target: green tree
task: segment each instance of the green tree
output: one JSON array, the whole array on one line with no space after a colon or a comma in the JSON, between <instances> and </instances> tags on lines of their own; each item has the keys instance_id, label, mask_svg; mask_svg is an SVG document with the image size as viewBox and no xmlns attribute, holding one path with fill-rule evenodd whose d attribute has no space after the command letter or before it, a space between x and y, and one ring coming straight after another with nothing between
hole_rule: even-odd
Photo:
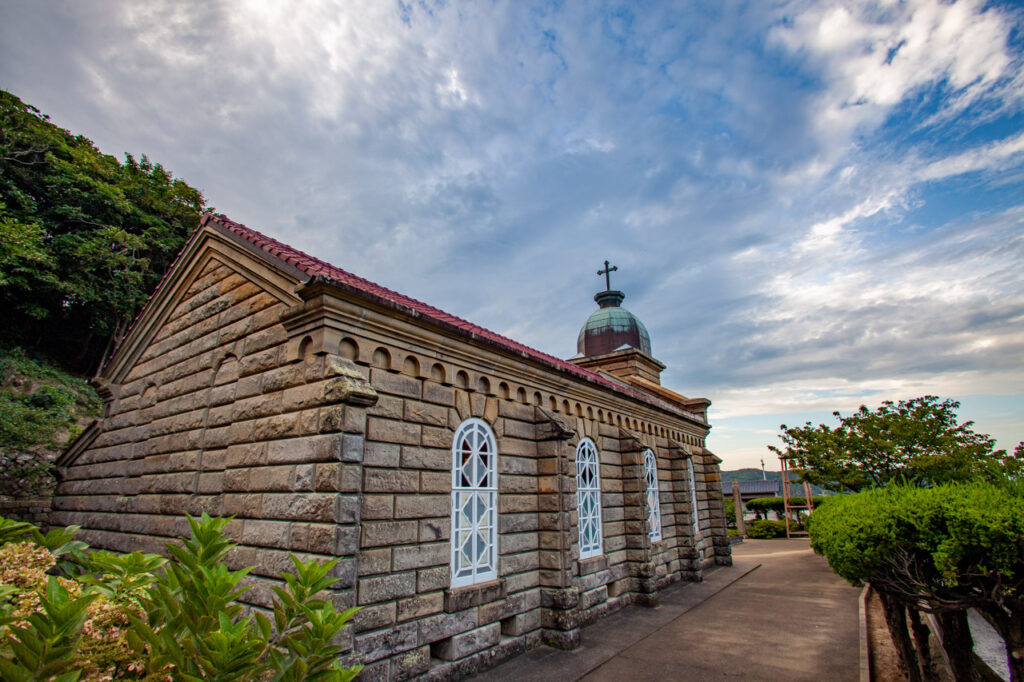
<instances>
[{"instance_id":1,"label":"green tree","mask_svg":"<svg viewBox=\"0 0 1024 682\"><path fill-rule=\"evenodd\" d=\"M972 421L958 422L956 412L960 405L956 400L925 396L897 402L886 401L874 411L862 406L850 416L844 417L835 412L839 425L835 427L807 422L804 427L781 426L783 447L768 446L778 457L788 459L793 467L802 470L803 480L837 491L854 492L899 481L926 486L981 477L993 480L1019 477L1021 470L1020 446L1015 457L994 448L996 442L988 435L975 433Z\"/></svg>"},{"instance_id":2,"label":"green tree","mask_svg":"<svg viewBox=\"0 0 1024 682\"><path fill-rule=\"evenodd\" d=\"M9 93L0 90L0 292L0 313L5 321L0 331L0 341L8 346L22 345L46 352L67 367L87 374L95 371L109 348L125 334L130 322L139 311L206 209L202 194L144 156L139 161L128 154L124 163L97 150L90 140L55 126L41 112Z\"/></svg>"},{"instance_id":3,"label":"green tree","mask_svg":"<svg viewBox=\"0 0 1024 682\"><path fill-rule=\"evenodd\" d=\"M1018 482L993 483L977 480L969 483L947 484L929 488L897 485L829 499L809 517L809 531L813 549L826 557L834 572L858 586L868 582L880 593L892 636L913 680L923 677L916 663L906 625L909 606L912 623L918 610L936 613L946 634L943 643L958 679L973 679L970 633L966 620L966 608L976 608L1005 640L1012 680L1024 681L1024 484ZM928 648L919 642L918 651L924 654Z\"/></svg>"}]
</instances>

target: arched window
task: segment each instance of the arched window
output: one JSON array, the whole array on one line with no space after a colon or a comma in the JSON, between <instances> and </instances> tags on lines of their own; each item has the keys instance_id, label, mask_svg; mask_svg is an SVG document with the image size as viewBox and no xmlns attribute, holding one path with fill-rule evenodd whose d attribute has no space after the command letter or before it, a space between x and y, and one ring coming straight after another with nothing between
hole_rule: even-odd
<instances>
[{"instance_id":1,"label":"arched window","mask_svg":"<svg viewBox=\"0 0 1024 682\"><path fill-rule=\"evenodd\" d=\"M459 587L497 578L497 450L495 437L489 425L481 419L471 418L463 422L456 431L452 447L452 478L451 587Z\"/></svg>"},{"instance_id":2,"label":"arched window","mask_svg":"<svg viewBox=\"0 0 1024 682\"><path fill-rule=\"evenodd\" d=\"M652 449L647 449L644 453L644 470L646 485L646 494L648 514L648 531L651 542L659 542L662 538L658 476L656 459Z\"/></svg>"},{"instance_id":3,"label":"arched window","mask_svg":"<svg viewBox=\"0 0 1024 682\"><path fill-rule=\"evenodd\" d=\"M692 503L691 510L693 534L695 539L700 533L697 492L696 487L694 469L695 465L693 455L689 459L689 465L688 469L691 498Z\"/></svg>"},{"instance_id":4,"label":"arched window","mask_svg":"<svg viewBox=\"0 0 1024 682\"><path fill-rule=\"evenodd\" d=\"M576 455L578 524L580 540L580 559L602 555L601 495L598 455L594 442L587 437L579 442Z\"/></svg>"}]
</instances>

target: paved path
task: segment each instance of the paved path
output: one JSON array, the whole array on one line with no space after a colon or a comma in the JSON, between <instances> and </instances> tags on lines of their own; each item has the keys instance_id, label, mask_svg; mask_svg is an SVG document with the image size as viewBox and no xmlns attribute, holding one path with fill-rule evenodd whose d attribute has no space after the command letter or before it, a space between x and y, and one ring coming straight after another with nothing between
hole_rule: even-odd
<instances>
[{"instance_id":1,"label":"paved path","mask_svg":"<svg viewBox=\"0 0 1024 682\"><path fill-rule=\"evenodd\" d=\"M559 681L584 680L595 682L659 680L847 680L858 681L858 591L833 574L822 557L813 555L806 540L749 540L733 547L735 566L711 571L702 583L676 585L663 592L658 608L629 607L584 629L582 647L569 653L541 647L473 678L489 682Z\"/></svg>"}]
</instances>

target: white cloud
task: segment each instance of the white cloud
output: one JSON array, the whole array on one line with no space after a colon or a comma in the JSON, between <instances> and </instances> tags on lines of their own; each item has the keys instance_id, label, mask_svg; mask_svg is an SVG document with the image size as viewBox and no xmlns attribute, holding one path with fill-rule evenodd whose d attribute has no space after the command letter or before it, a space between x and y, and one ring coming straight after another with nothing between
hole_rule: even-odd
<instances>
[{"instance_id":1,"label":"white cloud","mask_svg":"<svg viewBox=\"0 0 1024 682\"><path fill-rule=\"evenodd\" d=\"M939 180L975 171L986 170L996 170L1020 164L1020 156L1024 151L1024 132L1014 136L943 158L924 165L914 176L920 181Z\"/></svg>"},{"instance_id":2,"label":"white cloud","mask_svg":"<svg viewBox=\"0 0 1024 682\"><path fill-rule=\"evenodd\" d=\"M655 354L671 366L665 381L685 394L707 394L724 415L843 406L879 392L976 390L1007 394L1021 387L1022 219L1019 197L1024 135L1004 132L1020 111L1024 80L1019 47L1006 42L1020 15L974 1L760 3L608 10L584 3L395 4L328 0L290 5L239 0L197 4L152 1L144 4L108 4L103 12L82 4L7 3L0 18L0 83L112 153L145 152L205 191L218 210L333 262L546 351L569 356L599 280L592 274L606 257L620 266L617 280L652 333ZM1003 183L990 205L954 197L930 214L935 186L967 186L981 193Z\"/></svg>"},{"instance_id":3,"label":"white cloud","mask_svg":"<svg viewBox=\"0 0 1024 682\"><path fill-rule=\"evenodd\" d=\"M945 83L951 93L942 115L949 116L988 96L1020 100L1024 95L1024 82L1019 78L1020 60L1010 55L1007 43L1013 25L1011 16L978 0L962 0L952 3L935 0L913 0L882 5L874 2L799 2L785 6L791 20L776 25L771 37L788 50L803 57L811 67L820 71L825 86L816 103L813 131L827 151L826 158L835 163L861 133L869 132L883 122L890 111L912 96Z\"/></svg>"}]
</instances>

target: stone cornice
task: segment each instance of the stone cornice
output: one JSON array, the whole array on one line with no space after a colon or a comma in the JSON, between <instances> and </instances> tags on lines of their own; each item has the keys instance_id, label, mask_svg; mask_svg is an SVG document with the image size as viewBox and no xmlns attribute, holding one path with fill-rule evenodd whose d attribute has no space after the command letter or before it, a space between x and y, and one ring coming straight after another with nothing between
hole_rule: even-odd
<instances>
[{"instance_id":1,"label":"stone cornice","mask_svg":"<svg viewBox=\"0 0 1024 682\"><path fill-rule=\"evenodd\" d=\"M360 331L373 341L442 360L446 357L451 361L481 373L497 374L517 382L610 410L623 411L608 399L609 393L632 404L631 412L645 421L664 422L666 416L682 420L705 430L711 427L695 415L654 396L636 397L629 390L613 391L540 362L524 353L517 353L457 327L426 320L388 301L375 301L364 292L329 280L316 278L297 290L304 301L283 313L281 321L292 340L288 357L295 358L301 342L308 337L317 353L335 352L341 340ZM481 349L487 349L486 357L480 353ZM396 326L402 331L396 334Z\"/></svg>"}]
</instances>

